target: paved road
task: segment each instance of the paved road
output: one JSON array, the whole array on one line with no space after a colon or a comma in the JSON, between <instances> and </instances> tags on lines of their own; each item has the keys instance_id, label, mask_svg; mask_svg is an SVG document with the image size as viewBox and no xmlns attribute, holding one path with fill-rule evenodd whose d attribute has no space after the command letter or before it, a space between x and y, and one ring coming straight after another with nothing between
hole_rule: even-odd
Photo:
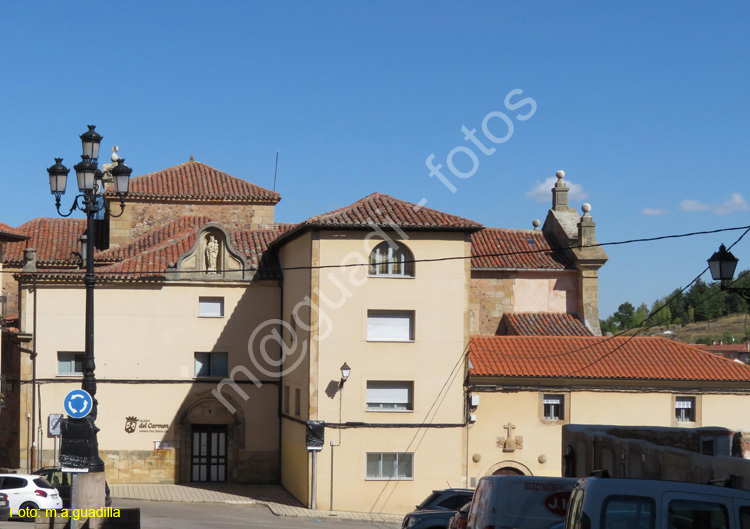
<instances>
[{"instance_id":1,"label":"paved road","mask_svg":"<svg viewBox=\"0 0 750 529\"><path fill-rule=\"evenodd\" d=\"M330 529L399 529L399 524L382 524L370 522L356 522L283 517L274 515L264 506L220 504L193 504L115 499L113 504L114 508L141 508L141 528L146 529L201 529L205 528L218 529L253 528L298 529L312 528L319 529L326 527ZM32 529L34 524L13 520L6 522L0 522L0 529Z\"/></svg>"}]
</instances>

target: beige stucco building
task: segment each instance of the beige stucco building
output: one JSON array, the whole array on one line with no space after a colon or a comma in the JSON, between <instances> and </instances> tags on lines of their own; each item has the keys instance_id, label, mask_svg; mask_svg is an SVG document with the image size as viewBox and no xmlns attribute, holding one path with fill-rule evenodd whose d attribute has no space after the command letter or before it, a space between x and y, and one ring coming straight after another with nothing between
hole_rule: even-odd
<instances>
[{"instance_id":1,"label":"beige stucco building","mask_svg":"<svg viewBox=\"0 0 750 529\"><path fill-rule=\"evenodd\" d=\"M559 476L561 466L560 421L671 425L675 397L694 397L702 421L730 426L741 419L727 410L745 397L750 370L715 357L699 357L712 376L684 374L685 365L665 361L668 377L650 386L629 377L574 376L559 361L534 374L506 374L482 363L498 352L480 347L488 340L505 340L512 349L531 335L541 335L559 352L569 338L599 341L597 273L608 258L597 244L589 206L580 214L568 206L568 188L560 171L545 222L529 230L487 228L475 222L376 193L346 207L293 224L277 223L273 214L279 195L192 160L175 167L134 178L122 216L100 222L97 235L96 346L99 410L99 446L110 483L221 482L281 483L306 505L343 510L406 512L435 488L472 486L477 477L500 470ZM7 406L0 418L0 466L26 470L53 459L53 442L45 427L48 414L61 412L63 396L81 383L84 313L80 239L86 229L83 220L37 218L17 228L29 241L9 244L2 283L17 321L3 333L3 373L12 384ZM325 441L313 457L305 442L308 421L323 421ZM551 404L546 395L562 396L566 418L551 422L538 414ZM642 356L663 342L633 340ZM723 389L723 370L734 373L737 391ZM522 346L519 359L514 366L534 363ZM701 354L685 347L668 354ZM616 421L602 420L621 409ZM649 413L633 411L643 404Z\"/></svg>"}]
</instances>

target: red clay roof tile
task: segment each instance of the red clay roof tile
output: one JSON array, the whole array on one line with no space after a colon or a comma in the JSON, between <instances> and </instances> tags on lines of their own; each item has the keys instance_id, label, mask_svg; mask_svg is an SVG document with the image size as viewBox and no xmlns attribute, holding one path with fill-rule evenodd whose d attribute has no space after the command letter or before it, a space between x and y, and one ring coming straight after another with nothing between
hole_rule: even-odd
<instances>
[{"instance_id":1,"label":"red clay roof tile","mask_svg":"<svg viewBox=\"0 0 750 529\"><path fill-rule=\"evenodd\" d=\"M472 251L472 269L514 269L559 270L572 268L571 262L561 250L555 250L553 244L543 232L534 230L517 230L497 228L486 228L471 235Z\"/></svg>"},{"instance_id":2,"label":"red clay roof tile","mask_svg":"<svg viewBox=\"0 0 750 529\"><path fill-rule=\"evenodd\" d=\"M19 265L23 263L24 248L36 248L37 256L37 263L51 265L78 262L80 249L79 237L86 231L86 219L74 218L36 218L20 226L17 230L30 238L28 242L18 242L6 244L5 249L4 263Z\"/></svg>"},{"instance_id":3,"label":"red clay roof tile","mask_svg":"<svg viewBox=\"0 0 750 529\"><path fill-rule=\"evenodd\" d=\"M374 193L348 206L326 213L312 217L300 224L304 226L327 227L361 227L368 228L374 225L385 227L396 225L402 228L475 230L481 229L482 225L470 220L400 200L385 194Z\"/></svg>"},{"instance_id":4,"label":"red clay roof tile","mask_svg":"<svg viewBox=\"0 0 750 529\"><path fill-rule=\"evenodd\" d=\"M609 379L684 381L750 381L750 367L678 342L658 337L542 337L520 336L474 336L470 341L471 376L538 378Z\"/></svg>"},{"instance_id":5,"label":"red clay roof tile","mask_svg":"<svg viewBox=\"0 0 750 529\"><path fill-rule=\"evenodd\" d=\"M575 314L555 313L505 313L500 324L501 332L498 334L525 336L593 336L593 334Z\"/></svg>"},{"instance_id":6,"label":"red clay roof tile","mask_svg":"<svg viewBox=\"0 0 750 529\"><path fill-rule=\"evenodd\" d=\"M139 199L189 200L195 202L207 201L264 203L275 204L281 199L280 194L250 183L213 168L200 162L190 161L176 166L152 173L136 177L131 179L128 198Z\"/></svg>"},{"instance_id":7,"label":"red clay roof tile","mask_svg":"<svg viewBox=\"0 0 750 529\"><path fill-rule=\"evenodd\" d=\"M26 240L28 237L19 231L5 224L0 223L0 241L13 241Z\"/></svg>"}]
</instances>

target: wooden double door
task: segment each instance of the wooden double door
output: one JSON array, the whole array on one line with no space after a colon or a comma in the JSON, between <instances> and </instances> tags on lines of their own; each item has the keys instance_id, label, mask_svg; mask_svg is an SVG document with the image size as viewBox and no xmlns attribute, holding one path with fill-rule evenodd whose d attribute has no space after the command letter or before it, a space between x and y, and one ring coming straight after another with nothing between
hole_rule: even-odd
<instances>
[{"instance_id":1,"label":"wooden double door","mask_svg":"<svg viewBox=\"0 0 750 529\"><path fill-rule=\"evenodd\" d=\"M191 470L191 482L225 482L227 478L227 425L207 425L193 424L192 429Z\"/></svg>"}]
</instances>

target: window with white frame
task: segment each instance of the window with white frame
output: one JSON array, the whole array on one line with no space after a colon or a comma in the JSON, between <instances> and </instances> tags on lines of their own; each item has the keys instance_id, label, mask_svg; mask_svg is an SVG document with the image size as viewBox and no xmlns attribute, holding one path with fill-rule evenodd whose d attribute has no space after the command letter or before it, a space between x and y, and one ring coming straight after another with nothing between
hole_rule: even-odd
<instances>
[{"instance_id":1,"label":"window with white frame","mask_svg":"<svg viewBox=\"0 0 750 529\"><path fill-rule=\"evenodd\" d=\"M545 394L543 397L543 418L546 420L564 420L564 395L560 394Z\"/></svg>"},{"instance_id":2,"label":"window with white frame","mask_svg":"<svg viewBox=\"0 0 750 529\"><path fill-rule=\"evenodd\" d=\"M228 354L221 352L195 352L195 378L208 377L224 377L228 376Z\"/></svg>"},{"instance_id":3,"label":"window with white frame","mask_svg":"<svg viewBox=\"0 0 750 529\"><path fill-rule=\"evenodd\" d=\"M369 310L367 316L367 341L402 342L409 342L414 341L414 311Z\"/></svg>"},{"instance_id":4,"label":"window with white frame","mask_svg":"<svg viewBox=\"0 0 750 529\"><path fill-rule=\"evenodd\" d=\"M224 297L199 297L199 317L216 318L220 318L224 317Z\"/></svg>"},{"instance_id":5,"label":"window with white frame","mask_svg":"<svg viewBox=\"0 0 750 529\"><path fill-rule=\"evenodd\" d=\"M375 480L409 480L413 479L413 453L367 453L366 468L366 479Z\"/></svg>"},{"instance_id":6,"label":"window with white frame","mask_svg":"<svg viewBox=\"0 0 750 529\"><path fill-rule=\"evenodd\" d=\"M681 396L675 396L675 421L682 422L695 422L696 418L696 414L695 397Z\"/></svg>"},{"instance_id":7,"label":"window with white frame","mask_svg":"<svg viewBox=\"0 0 750 529\"><path fill-rule=\"evenodd\" d=\"M414 259L412 253L404 244L391 241L384 241L376 246L369 255L369 276L397 277L414 277Z\"/></svg>"},{"instance_id":8,"label":"window with white frame","mask_svg":"<svg viewBox=\"0 0 750 529\"><path fill-rule=\"evenodd\" d=\"M410 411L414 409L413 404L413 382L397 381L368 381L366 391L366 409L369 411Z\"/></svg>"},{"instance_id":9,"label":"window with white frame","mask_svg":"<svg viewBox=\"0 0 750 529\"><path fill-rule=\"evenodd\" d=\"M81 352L58 352L57 356L58 370L58 375L65 376L79 376L83 375L83 366L85 357L85 353Z\"/></svg>"}]
</instances>

